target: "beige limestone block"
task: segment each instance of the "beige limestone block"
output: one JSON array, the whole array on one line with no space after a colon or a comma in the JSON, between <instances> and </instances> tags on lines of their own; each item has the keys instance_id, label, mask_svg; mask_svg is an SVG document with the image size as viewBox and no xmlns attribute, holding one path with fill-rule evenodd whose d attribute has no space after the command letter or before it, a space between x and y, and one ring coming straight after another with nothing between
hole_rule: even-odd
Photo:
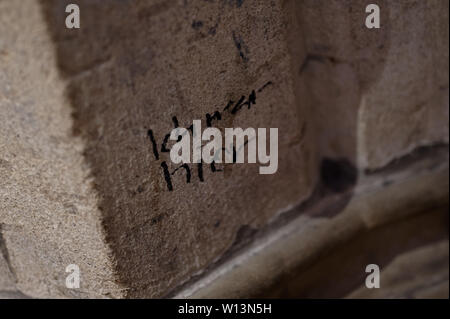
<instances>
[{"instance_id":1,"label":"beige limestone block","mask_svg":"<svg viewBox=\"0 0 450 319\"><path fill-rule=\"evenodd\" d=\"M354 0L256 1L76 1L81 10L81 29L65 29L65 1L4 0L0 2L0 25L9 27L0 33L0 112L5 121L0 121L0 222L3 263L15 275L2 280L33 297L160 297L175 293L183 283L190 284L254 237L257 232L289 218L283 212L309 215L290 225L292 238L307 238L300 246L294 239L288 247L277 241L281 257L267 264L274 271L290 259L292 268L337 242L342 242L359 230L408 215L401 208L415 196L418 207L426 201L416 194L431 191L430 201L440 201L449 186L432 173L422 179L413 170L404 173L412 179L396 180L390 201L385 201L384 177L368 175L371 186L355 189L360 199L348 215L339 215L353 193L358 171L379 169L419 147L448 142L448 23L448 2L441 0L417 1L380 1L382 29L370 30L364 27L366 2ZM208 114L212 115L219 110L222 119L212 121L214 127L277 127L279 132L279 168L275 175L260 175L256 164L217 164L215 171L208 165L189 164L189 181L185 168L176 169L161 144L176 122L186 128L199 118L205 128ZM65 267L73 263L81 266L81 290L69 290L64 287ZM246 268L236 276L258 286L262 277ZM311 197L325 213L318 217L299 204L312 202ZM242 99L255 102L244 106L234 115L225 107ZM165 161L170 172L171 190L162 166ZM265 266L268 255L262 251L257 261ZM322 200L331 187L333 200ZM403 187L417 178L416 187ZM232 286L225 294L244 288ZM301 252L300 263L292 253ZM329 219L336 214L338 225ZM438 158L448 164L448 156ZM148 132L155 138L156 150ZM326 225L317 233L319 223ZM214 288L208 296L219 293Z\"/></svg>"},{"instance_id":2,"label":"beige limestone block","mask_svg":"<svg viewBox=\"0 0 450 319\"><path fill-rule=\"evenodd\" d=\"M4 256L5 252L5 245L2 243L0 243L0 246L2 250L2 254L0 256L0 291L8 291L15 290L14 276L11 272L8 262Z\"/></svg>"},{"instance_id":3,"label":"beige limestone block","mask_svg":"<svg viewBox=\"0 0 450 319\"><path fill-rule=\"evenodd\" d=\"M7 0L0 2L0 23L2 27L0 39L0 110L1 114L0 135L0 241L3 256L8 255L8 268L13 269L15 286L24 293L33 297L89 297L122 296L121 290L114 278L112 261L100 222L100 215L96 205L98 198L92 186L88 168L82 157L83 143L71 135L72 123L70 106L64 95L64 83L58 74L55 51L39 2L32 0L21 1ZM81 289L71 291L65 287L66 266L70 264L77 264L81 271ZM0 258L1 269L5 268L5 258Z\"/></svg>"}]
</instances>

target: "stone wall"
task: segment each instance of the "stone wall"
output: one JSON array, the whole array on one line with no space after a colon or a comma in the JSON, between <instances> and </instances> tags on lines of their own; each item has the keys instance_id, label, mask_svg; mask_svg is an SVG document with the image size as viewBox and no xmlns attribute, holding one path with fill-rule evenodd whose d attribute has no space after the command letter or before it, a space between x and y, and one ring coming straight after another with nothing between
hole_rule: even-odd
<instances>
[{"instance_id":1,"label":"stone wall","mask_svg":"<svg viewBox=\"0 0 450 319\"><path fill-rule=\"evenodd\" d=\"M448 227L444 226L448 213L448 2L444 0L377 1L381 9L381 29L365 28L365 1L352 0L254 1L117 1L77 0L81 13L81 29L67 29L65 7L74 0L2 0L0 8L0 48L0 262L0 296L78 298L227 297L269 296L278 297L448 297ZM260 176L256 164L193 164L177 170L161 144L175 124L186 128L199 118L205 128L217 110L221 116L210 121L213 127L277 127L279 132L278 173ZM386 286L372 293L363 289L365 264L379 263ZM81 289L69 289L65 287L66 265L77 264L81 272ZM402 270L405 264L418 274L407 288L402 284L410 279ZM248 103L235 113L228 108L242 99ZM329 267L335 269L335 283L330 286ZM164 165L171 171L169 187Z\"/></svg>"}]
</instances>

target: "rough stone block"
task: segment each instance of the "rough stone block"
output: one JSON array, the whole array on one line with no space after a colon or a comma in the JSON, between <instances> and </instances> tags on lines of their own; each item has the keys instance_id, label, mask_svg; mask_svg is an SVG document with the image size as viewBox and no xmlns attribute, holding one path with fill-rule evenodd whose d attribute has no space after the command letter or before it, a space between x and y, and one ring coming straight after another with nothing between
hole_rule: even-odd
<instances>
[{"instance_id":1,"label":"rough stone block","mask_svg":"<svg viewBox=\"0 0 450 319\"><path fill-rule=\"evenodd\" d=\"M8 32L0 31L0 114L0 178L0 291L17 291L33 297L150 297L173 296L183 285L188 286L246 250L260 236L273 241L270 229L294 227L298 235L309 234L302 249L305 256L319 256L322 246L351 237L360 226L389 222L405 216L405 202L409 201L420 210L431 201L442 202L442 192L448 192L437 175L448 170L448 156L442 155L442 148L448 150L448 2L443 0L378 1L381 8L381 29L365 28L365 2L356 0L252 1L152 1L134 0L109 1L77 0L82 16L80 29L65 29L65 7L69 0L25 1L4 0L0 2L0 26L8 26ZM278 171L272 175L260 175L256 164L173 165L164 140L174 126L189 127L195 119L223 130L230 127L279 128ZM81 266L81 290L65 288L65 267L71 263ZM391 171L397 161L405 166L407 155L426 149L428 156L416 158L421 170L398 167ZM358 198L360 211L343 216L344 208ZM387 203L384 187L394 181L398 184ZM286 260L299 246L291 243L281 254ZM248 102L235 112L230 110L240 101ZM417 197L418 190L428 192L428 198ZM402 187L415 180L416 186ZM316 231L322 222L327 226Z\"/></svg>"}]
</instances>

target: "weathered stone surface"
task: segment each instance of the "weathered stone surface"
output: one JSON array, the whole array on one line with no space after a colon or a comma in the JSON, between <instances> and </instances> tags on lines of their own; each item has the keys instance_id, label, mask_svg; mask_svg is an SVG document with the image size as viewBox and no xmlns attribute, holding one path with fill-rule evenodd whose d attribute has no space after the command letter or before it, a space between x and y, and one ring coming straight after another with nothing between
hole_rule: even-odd
<instances>
[{"instance_id":1,"label":"weathered stone surface","mask_svg":"<svg viewBox=\"0 0 450 319\"><path fill-rule=\"evenodd\" d=\"M15 286L23 292L34 297L84 297L121 296L120 290L114 281L112 264L104 237L97 208L97 197L91 185L89 170L82 158L83 143L72 135L72 123L68 101L64 97L64 84L58 73L54 48L47 29L47 25L38 2L27 0L26 4L12 0L0 1L0 23L2 27L0 39L0 109L2 120L0 126L0 242L2 256L8 255L8 268L13 269ZM65 289L65 269L68 264L78 264L84 277L80 291ZM5 268L5 258L0 258L1 268ZM10 280L6 288L12 288Z\"/></svg>"},{"instance_id":2,"label":"weathered stone surface","mask_svg":"<svg viewBox=\"0 0 450 319\"><path fill-rule=\"evenodd\" d=\"M448 154L441 154L441 158L435 154L427 159L421 159L402 170L385 175L381 173L377 178L367 179L355 189L355 195L341 213L332 218L321 217L321 212L333 207L333 198L325 198L307 208L296 218L288 222L284 227L269 229L256 238L249 248L238 254L197 282L182 289L174 297L183 298L228 298L256 296L262 297L319 298L329 297L336 298L345 297L365 283L365 265L372 263L378 264L383 269L397 257L421 247L429 246L431 250L439 241L448 242L448 164L441 167L429 164L448 160ZM418 260L418 267L426 268L427 260ZM419 274L417 284L425 284L428 279L426 275L421 280ZM443 271L440 276L445 286L445 275ZM372 180L377 180L381 184L374 184ZM430 166L435 168L430 173ZM449 296L444 293L440 297Z\"/></svg>"},{"instance_id":3,"label":"weathered stone surface","mask_svg":"<svg viewBox=\"0 0 450 319\"><path fill-rule=\"evenodd\" d=\"M317 137L322 153L328 156L344 156L356 161L361 169L374 169L385 166L394 159L409 153L420 146L443 143L448 144L449 128L448 99L448 73L449 49L448 2L440 0L422 1L377 1L381 11L381 28L368 30L364 25L366 3L362 1L307 1L296 2L294 6L303 37L306 56L300 67L299 90L311 110L310 119L315 119ZM297 51L295 58L302 57Z\"/></svg>"},{"instance_id":4,"label":"weathered stone surface","mask_svg":"<svg viewBox=\"0 0 450 319\"><path fill-rule=\"evenodd\" d=\"M9 261L4 257L7 257L5 252L6 251L6 247L4 243L0 241L0 249L2 252L0 255L0 291L8 291L15 290L14 276L10 268Z\"/></svg>"},{"instance_id":5,"label":"weathered stone surface","mask_svg":"<svg viewBox=\"0 0 450 319\"><path fill-rule=\"evenodd\" d=\"M449 14L449 1L432 0L430 1L396 1L389 2L385 19L389 21L389 28L385 28L388 38L389 54L385 56L383 68L377 81L370 86L362 98L358 124L360 144L359 161L364 168L373 169L386 165L392 160L408 153L421 146L442 143L448 144L449 130Z\"/></svg>"},{"instance_id":6,"label":"weathered stone surface","mask_svg":"<svg viewBox=\"0 0 450 319\"><path fill-rule=\"evenodd\" d=\"M316 281L287 280L272 293L280 297L287 290L302 287L302 296L332 295L321 276L325 258L338 259L340 255L327 254L366 232L374 248L381 228L404 230L402 239L412 238L419 222L410 216L448 205L448 112L448 1L380 1L382 28L369 30L364 26L366 2L354 0L254 1L114 1L80 0L81 30L64 28L66 0L26 1L27 5L11 0L0 2L0 25L9 27L8 32L0 31L0 109L2 117L0 128L0 295L17 296L17 290L32 297L81 297L240 296L261 295L287 272L310 273ZM279 131L279 166L276 175L258 175L258 164L217 164L217 172L204 164L201 176L197 166L191 163L189 184L182 168L171 175L173 190L169 190L161 164L165 161L171 171L177 169L160 145L176 123L187 128L197 118L206 126L206 116L220 110L222 119L213 121L215 127L277 127ZM81 290L65 289L66 265L79 264L82 275ZM254 90L256 103L244 107L234 114L224 109L230 100L248 99ZM438 223L443 215L432 215L423 219L444 234ZM353 277L351 287L338 291L342 297L358 287L358 277ZM354 245L342 254L359 261ZM415 241L418 247L428 242L428 233ZM400 246L391 256L403 254L406 246ZM149 136L150 129L157 143L156 151Z\"/></svg>"},{"instance_id":7,"label":"weathered stone surface","mask_svg":"<svg viewBox=\"0 0 450 319\"><path fill-rule=\"evenodd\" d=\"M291 66L285 36L284 12L279 3L262 1L238 3L218 2L214 3L163 1L78 2L85 13L81 32L64 29L64 1L50 2L45 5L58 52L60 67L70 83L68 88L75 118L74 129L83 137L86 144L86 159L90 166L100 198L99 204L108 240L117 260L118 273L132 296L159 296L202 269L225 252L239 236L249 233L291 206L299 203L310 195L317 173L312 146L306 142L304 129L306 118L293 92ZM212 172L207 164L203 166L204 182L197 175L197 166L191 163L191 181L187 184L184 169L172 176L173 191L168 190L161 166L163 161L173 170L179 166L171 163L168 153L159 152L165 135L174 127L172 119L175 115L181 126L188 127L194 119L200 119L205 127L205 115L217 111L222 112L222 120L212 123L217 127L279 127L279 168L275 175L258 175L258 165L241 164L217 165L223 172ZM234 115L224 109L230 100L236 102L244 95L246 99L254 89L256 93L256 104L242 109ZM158 145L159 159L155 159L148 133L151 128Z\"/></svg>"},{"instance_id":8,"label":"weathered stone surface","mask_svg":"<svg viewBox=\"0 0 450 319\"><path fill-rule=\"evenodd\" d=\"M447 239L443 241L419 248L396 257L380 274L383 280L381 289L369 289L362 287L351 293L348 297L353 298L448 298L449 294L449 244Z\"/></svg>"},{"instance_id":9,"label":"weathered stone surface","mask_svg":"<svg viewBox=\"0 0 450 319\"><path fill-rule=\"evenodd\" d=\"M365 291L369 290L364 286L366 276L365 267L369 264L378 264L381 270L381 285L376 295L390 297L408 297L408 291L404 291L396 296L392 294L392 290L388 282L396 281L408 284L408 277L413 277L417 271L417 282L413 286L426 286L428 276L421 276L418 268L429 273L436 269L426 255L414 254L417 250L426 249L420 247L429 246L440 252L438 268L443 270L439 276L431 282L427 282L431 286L444 281L448 278L448 260L447 262L447 274L445 275L445 259L449 255L439 249L439 245L449 241L444 223L448 220L445 210L440 212L430 212L371 229L367 231L360 230L339 245L324 251L322 256L310 264L301 264L299 269L294 269L282 276L276 284L263 293L266 297L279 298L341 298L363 285ZM397 272L394 278L383 273L383 269L397 268L396 263L398 259L402 260L403 255L414 255L418 258L402 269L403 273Z\"/></svg>"}]
</instances>

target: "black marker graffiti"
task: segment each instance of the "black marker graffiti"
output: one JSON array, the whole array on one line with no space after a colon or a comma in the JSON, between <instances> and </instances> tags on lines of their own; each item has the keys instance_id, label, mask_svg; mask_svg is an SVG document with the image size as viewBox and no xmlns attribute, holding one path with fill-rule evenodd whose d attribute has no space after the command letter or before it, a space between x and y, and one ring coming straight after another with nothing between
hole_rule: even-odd
<instances>
[{"instance_id":1,"label":"black marker graffiti","mask_svg":"<svg viewBox=\"0 0 450 319\"><path fill-rule=\"evenodd\" d=\"M217 110L211 113L205 114L206 123L208 127L210 127L222 120L227 114L234 116L245 106L249 109L256 104L256 92L260 92L273 83L269 81L260 88L256 90L252 90L248 97L242 95L237 102L230 99L222 111ZM173 188L172 177L179 171L185 171L186 175L186 182L187 184L191 182L191 169L188 164L185 163L171 171L167 165L166 161L162 161L160 165L162 169L165 182L168 190L173 192L174 186ZM164 153L171 152L167 145L169 141L170 133L165 135L159 149L155 137L155 135L152 129L148 129L147 134L151 143L152 151L154 156L157 161L160 159L160 153ZM204 182L203 167L203 163L197 163L197 177L200 182ZM213 161L210 165L210 170L214 173L224 171L217 168ZM177 117L173 115L172 120L175 129L179 127L179 123ZM233 163L236 163L236 150L233 146ZM191 125L186 129L193 134L193 125ZM178 141L182 140L180 135ZM249 142L247 140L244 145Z\"/></svg>"}]
</instances>

